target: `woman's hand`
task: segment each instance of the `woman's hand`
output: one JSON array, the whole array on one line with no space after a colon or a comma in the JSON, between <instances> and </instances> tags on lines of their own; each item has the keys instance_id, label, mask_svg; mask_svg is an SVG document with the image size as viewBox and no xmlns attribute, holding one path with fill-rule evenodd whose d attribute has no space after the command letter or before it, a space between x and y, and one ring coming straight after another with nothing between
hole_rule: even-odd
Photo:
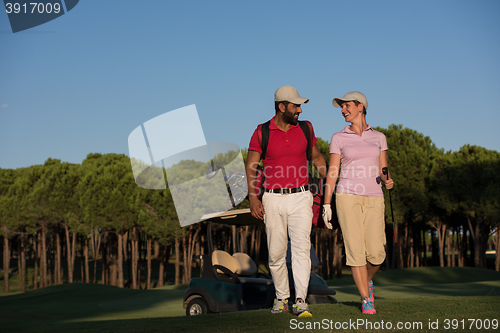
<instances>
[{"instance_id":1,"label":"woman's hand","mask_svg":"<svg viewBox=\"0 0 500 333\"><path fill-rule=\"evenodd\" d=\"M323 207L322 218L323 216L323 221L325 224L327 228L331 230L333 227L331 223L332 215L331 205L329 204L324 204Z\"/></svg>"}]
</instances>

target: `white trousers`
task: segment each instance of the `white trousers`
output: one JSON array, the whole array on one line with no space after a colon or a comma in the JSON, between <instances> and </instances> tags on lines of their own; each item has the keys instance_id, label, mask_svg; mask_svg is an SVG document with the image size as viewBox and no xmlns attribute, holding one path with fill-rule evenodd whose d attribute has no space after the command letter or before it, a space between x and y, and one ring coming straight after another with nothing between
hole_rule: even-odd
<instances>
[{"instance_id":1,"label":"white trousers","mask_svg":"<svg viewBox=\"0 0 500 333\"><path fill-rule=\"evenodd\" d=\"M313 216L312 207L313 198L310 191L306 191L297 193L285 195L265 192L262 200L265 212L264 217L264 222L266 226L267 242L269 253L269 265L276 291L276 298L281 299L285 299L290 297L288 274L286 263L286 255L289 235L291 244L292 264L293 277L295 285L295 292L296 298L306 299L310 276L311 269L310 250L310 237Z\"/></svg>"}]
</instances>

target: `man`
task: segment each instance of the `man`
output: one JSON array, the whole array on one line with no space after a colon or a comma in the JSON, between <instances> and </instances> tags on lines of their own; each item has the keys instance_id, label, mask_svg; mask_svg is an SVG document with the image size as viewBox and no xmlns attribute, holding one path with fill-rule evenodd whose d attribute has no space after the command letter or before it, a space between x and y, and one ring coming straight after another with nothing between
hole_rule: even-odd
<instances>
[{"instance_id":1,"label":"man","mask_svg":"<svg viewBox=\"0 0 500 333\"><path fill-rule=\"evenodd\" d=\"M312 317L305 301L309 282L311 266L310 255L310 235L313 215L312 208L313 197L308 188L307 150L308 141L298 122L298 118L302 111L301 104L310 101L300 96L295 88L287 85L279 88L275 93L275 115L271 120L269 126L269 140L263 161L265 178L262 202L260 201L255 187L257 167L261 159L262 150L261 143L262 135L258 127L254 132L250 142L246 167L251 212L254 217L265 220L269 257L269 265L276 291L276 298L271 313L279 313L288 311L288 299L290 295L286 257L288 237L290 237L292 257L292 267L296 298L292 313L300 317ZM309 122L313 148L311 152L312 160L322 177L326 176L326 163L318 148L312 127Z\"/></svg>"}]
</instances>

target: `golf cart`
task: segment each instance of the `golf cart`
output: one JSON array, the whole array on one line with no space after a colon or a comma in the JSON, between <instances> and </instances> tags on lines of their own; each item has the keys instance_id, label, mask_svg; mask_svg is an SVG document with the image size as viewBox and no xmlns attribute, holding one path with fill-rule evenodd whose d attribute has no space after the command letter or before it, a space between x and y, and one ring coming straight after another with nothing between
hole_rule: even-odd
<instances>
[{"instance_id":1,"label":"golf cart","mask_svg":"<svg viewBox=\"0 0 500 333\"><path fill-rule=\"evenodd\" d=\"M183 306L186 310L186 316L210 313L238 311L271 308L275 296L275 289L271 277L258 271L258 267L248 254L240 252L230 254L225 251L214 249L212 237L212 223L239 227L242 226L257 225L264 222L253 217L248 209L241 209L228 211L220 214L215 214L207 219L207 233L208 253L202 256L203 264L202 277L192 278L184 295ZM336 303L337 301L332 297L336 292L327 286L326 282L312 271L308 291L307 302L311 304L324 303ZM295 292L291 268L291 256L287 255L287 262L291 293ZM312 247L311 254L313 268L320 264ZM236 249L240 248L236 242ZM234 240L238 242L239 236Z\"/></svg>"}]
</instances>

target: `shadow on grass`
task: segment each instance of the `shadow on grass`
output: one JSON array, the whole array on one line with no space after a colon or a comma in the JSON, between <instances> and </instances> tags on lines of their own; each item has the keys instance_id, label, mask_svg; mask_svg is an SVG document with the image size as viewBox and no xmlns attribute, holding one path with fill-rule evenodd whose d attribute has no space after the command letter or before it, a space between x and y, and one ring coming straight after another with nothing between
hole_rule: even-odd
<instances>
[{"instance_id":1,"label":"shadow on grass","mask_svg":"<svg viewBox=\"0 0 500 333\"><path fill-rule=\"evenodd\" d=\"M380 272L374 277L375 291L375 298L380 299L393 298L391 299L436 296L491 296L500 295L500 272L483 269L452 267L427 267L423 268L416 268L400 269ZM336 298L339 302L348 301L355 301L359 300L359 294L351 276L338 279L328 280L328 285L334 288L337 292Z\"/></svg>"},{"instance_id":2,"label":"shadow on grass","mask_svg":"<svg viewBox=\"0 0 500 333\"><path fill-rule=\"evenodd\" d=\"M487 281L493 281L500 280L500 272L494 271L494 270L465 267L422 267L418 268L411 268L390 270L377 273L373 281L379 285L388 284L386 285L403 284L429 284L452 283L461 283Z\"/></svg>"},{"instance_id":3,"label":"shadow on grass","mask_svg":"<svg viewBox=\"0 0 500 333\"><path fill-rule=\"evenodd\" d=\"M420 329L411 331L424 331L430 322L441 321L440 329L430 331L435 332L449 332L443 328L443 319L448 318L453 318L467 322L467 318L482 318L481 323L486 323L486 317L490 324L496 323L496 329L491 331L498 329L498 314L500 310L500 297L434 297L432 298L421 298L415 301L407 300L382 300L378 302L377 314L369 317L361 314L358 303L325 304L311 305L311 310L314 314L314 318L298 318L289 313L274 315L267 310L259 310L205 315L190 317L182 316L178 317L148 318L101 321L72 322L65 320L56 320L37 327L26 322L18 322L16 326L10 324L1 326L9 332L118 332L122 333L139 332L201 332L205 333L220 332L230 333L235 332L289 332L300 323L304 326L325 321L331 326L352 322L364 321L393 323L402 322L421 323ZM324 330L330 332L374 332L364 326L353 328L349 324L346 329L332 329ZM310 332L320 331L306 328L300 330Z\"/></svg>"},{"instance_id":4,"label":"shadow on grass","mask_svg":"<svg viewBox=\"0 0 500 333\"><path fill-rule=\"evenodd\" d=\"M90 321L155 317L162 317L175 315L180 316L184 315L185 311L182 306L182 300L186 286L167 287L151 290L133 290L101 285L76 283L49 287L26 293L0 297L0 320L2 327L9 326L14 327L26 325L31 326L45 326L55 322Z\"/></svg>"},{"instance_id":5,"label":"shadow on grass","mask_svg":"<svg viewBox=\"0 0 500 333\"><path fill-rule=\"evenodd\" d=\"M18 269L18 260L11 260L9 274L9 294L20 292ZM175 259L171 256L168 263L166 263L164 271L164 285L174 284L175 279ZM27 279L26 291L34 291L34 271L35 259L26 259L27 272L26 281ZM85 281L82 271L83 266L82 259L78 255L75 259L74 270L74 282L76 283ZM151 282L152 288L157 288L159 277L159 267L160 263L158 259L153 259L151 263ZM130 274L131 269L129 260L123 261L123 272L126 288L129 288L131 283ZM146 288L146 261L142 259L138 262L141 269L140 279L142 288ZM99 285L102 280L102 260L96 260L96 281ZM94 272L94 260L89 260L89 273L90 281L93 282ZM4 296L8 294L3 293L4 279L3 277L4 273L0 268L0 296ZM63 277L64 282L68 281L67 265L62 265ZM200 268L192 267L192 277L200 276ZM181 269L183 269L183 263L181 263Z\"/></svg>"},{"instance_id":6,"label":"shadow on grass","mask_svg":"<svg viewBox=\"0 0 500 333\"><path fill-rule=\"evenodd\" d=\"M164 287L152 290L133 290L95 284L76 283L49 287L25 293L0 297L0 320L2 331L9 332L21 331L26 332L31 331L88 332L101 330L120 331L119 327L128 331L174 331L171 327L186 328L194 332L205 332L203 325L220 325L221 318L234 318L234 328L225 331L236 332L240 316L246 320L246 328L250 331L258 330L269 331L262 320L255 322L254 317L257 312L246 311L223 315L217 314L200 319L185 316L182 301L186 285ZM383 311L384 304L391 308L390 304L406 304L408 298L424 297L433 300L444 296L487 296L500 295L500 273L466 268L421 268L380 272L375 280L376 305L379 300ZM339 310L346 316L358 315L360 311L359 295L350 276L342 279L330 280L329 284L337 290L336 298L340 303L332 306L312 305L314 316L336 315ZM257 317L263 317L267 322L277 320L284 326L289 318L268 317L269 310L259 310ZM498 310L500 297L496 296L494 304ZM446 280L451 283L439 283ZM461 283L461 279L469 282Z\"/></svg>"}]
</instances>

